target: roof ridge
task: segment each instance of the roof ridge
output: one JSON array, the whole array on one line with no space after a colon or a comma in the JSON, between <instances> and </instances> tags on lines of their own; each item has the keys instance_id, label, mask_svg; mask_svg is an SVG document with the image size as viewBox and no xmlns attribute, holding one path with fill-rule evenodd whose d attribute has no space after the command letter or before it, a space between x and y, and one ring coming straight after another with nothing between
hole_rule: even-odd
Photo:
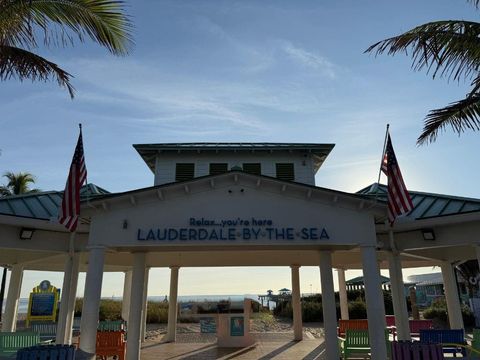
<instances>
[{"instance_id":1,"label":"roof ridge","mask_svg":"<svg viewBox=\"0 0 480 360\"><path fill-rule=\"evenodd\" d=\"M35 191L19 194L15 194L4 196L0 196L0 201L4 200L21 199L27 197L54 194L63 194L65 190L49 190L47 191ZM110 193L109 191L93 183L89 183L82 186L81 189L87 189L87 190L93 187L101 191L97 194L88 194L94 196L103 195L105 194L101 192ZM80 194L81 198L82 197L87 195L84 195Z\"/></svg>"},{"instance_id":2,"label":"roof ridge","mask_svg":"<svg viewBox=\"0 0 480 360\"><path fill-rule=\"evenodd\" d=\"M150 190L159 189L174 185L184 184L190 182L199 181L211 178L231 175L236 173L241 175L258 177L269 180L276 181L297 186L300 186L312 189L327 191L335 193L339 195L354 198L358 200L372 201L371 199L365 198L364 194L353 193L314 185L291 181L282 180L272 176L251 174L241 170L230 170L224 173L211 175L206 175L183 181L175 181L163 184L155 185L136 189L119 192L104 194L100 194L94 199L87 199L97 201L110 198L127 195ZM81 201L88 201L85 199Z\"/></svg>"},{"instance_id":3,"label":"roof ridge","mask_svg":"<svg viewBox=\"0 0 480 360\"><path fill-rule=\"evenodd\" d=\"M436 197L441 197L449 199L454 199L467 201L480 202L480 198L476 198L460 196L444 194L419 191L407 189L410 194L414 194L427 196ZM373 187L373 186L378 185L379 187L383 187L387 188L387 185L375 182L368 186L356 192L356 193L360 193L363 191ZM372 195L374 195L373 192Z\"/></svg>"},{"instance_id":4,"label":"roof ridge","mask_svg":"<svg viewBox=\"0 0 480 360\"><path fill-rule=\"evenodd\" d=\"M64 191L50 190L48 191L36 191L19 194L15 194L4 196L0 196L0 201L3 200L20 199L26 197L42 195L45 195L55 193L61 193Z\"/></svg>"}]
</instances>

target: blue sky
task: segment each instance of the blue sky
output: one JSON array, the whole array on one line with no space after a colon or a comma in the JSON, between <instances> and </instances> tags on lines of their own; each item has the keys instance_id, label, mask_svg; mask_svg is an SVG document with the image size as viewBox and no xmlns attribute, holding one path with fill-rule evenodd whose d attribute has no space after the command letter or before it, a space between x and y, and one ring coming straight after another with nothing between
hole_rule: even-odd
<instances>
[{"instance_id":1,"label":"blue sky","mask_svg":"<svg viewBox=\"0 0 480 360\"><path fill-rule=\"evenodd\" d=\"M479 134L467 133L460 137L448 131L433 145L417 147L415 141L422 128L422 120L429 110L462 98L468 90L467 84L450 82L410 71L410 58L381 56L376 58L363 52L371 43L407 30L421 23L439 19L461 19L478 20L479 12L466 2L450 0L400 1L206 1L126 1L135 26L134 34L136 45L128 57L115 58L91 42L66 49L40 49L40 54L58 63L75 76L76 97L72 102L66 92L53 83L22 83L12 80L0 83L0 149L0 171L27 171L37 175L37 187L45 190L63 189L78 131L77 123L83 122L88 180L111 191L121 191L153 185L153 175L130 145L134 143L217 141L325 142L337 144L317 176L317 185L352 192L376 181L386 123L390 123L393 142L407 185L410 189L476 197L480 197L477 186L479 173L475 166ZM276 269L224 270L225 274L238 278L238 286L231 283L228 276L209 287L197 287L194 280L202 274L208 278L211 270L185 269L183 294L213 293L248 293L284 287L289 282L288 269ZM150 292L156 295L165 294L168 288L168 274L157 269L160 278ZM311 283L318 283L318 270L303 271L302 291L309 291ZM104 288L104 295L118 294L119 276L111 276ZM28 274L23 285L25 294L43 274ZM245 271L259 274L254 283L240 284ZM270 283L272 270L280 274L278 285Z\"/></svg>"}]
</instances>

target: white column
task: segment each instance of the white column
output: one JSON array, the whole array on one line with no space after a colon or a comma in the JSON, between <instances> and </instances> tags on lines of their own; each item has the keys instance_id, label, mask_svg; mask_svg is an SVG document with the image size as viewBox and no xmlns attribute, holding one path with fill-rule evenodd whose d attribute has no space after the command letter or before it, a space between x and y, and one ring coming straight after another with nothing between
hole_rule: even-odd
<instances>
[{"instance_id":1,"label":"white column","mask_svg":"<svg viewBox=\"0 0 480 360\"><path fill-rule=\"evenodd\" d=\"M337 332L337 320L335 296L333 281L331 251L320 251L320 275L321 279L322 301L324 323L325 339L325 347L326 351L325 355L326 359L339 359Z\"/></svg>"},{"instance_id":2,"label":"white column","mask_svg":"<svg viewBox=\"0 0 480 360\"><path fill-rule=\"evenodd\" d=\"M128 322L130 303L131 295L132 275L132 271L130 270L125 272L124 283L122 302L122 319Z\"/></svg>"},{"instance_id":3,"label":"white column","mask_svg":"<svg viewBox=\"0 0 480 360\"><path fill-rule=\"evenodd\" d=\"M142 319L141 340L141 342L144 342L146 337L146 325L147 317L148 297L148 290L149 272L150 268L146 268L145 271L144 285L143 298Z\"/></svg>"},{"instance_id":4,"label":"white column","mask_svg":"<svg viewBox=\"0 0 480 360\"><path fill-rule=\"evenodd\" d=\"M448 262L442 262L441 266L441 270L444 284L445 296L450 327L452 329L463 329L464 327L457 285L456 279L452 265Z\"/></svg>"},{"instance_id":5,"label":"white column","mask_svg":"<svg viewBox=\"0 0 480 360\"><path fill-rule=\"evenodd\" d=\"M145 253L138 252L133 254L133 262L132 285L130 308L128 323L127 352L126 360L136 360L140 359L140 342L143 313L142 309L143 307L143 300L145 273L146 257Z\"/></svg>"},{"instance_id":6,"label":"white column","mask_svg":"<svg viewBox=\"0 0 480 360\"><path fill-rule=\"evenodd\" d=\"M61 299L59 312L58 319L56 337L56 344L64 344L66 330L66 326L68 309L68 301L70 293L70 288L72 273L73 257L67 253L64 266L64 274L63 283L61 291Z\"/></svg>"},{"instance_id":7,"label":"white column","mask_svg":"<svg viewBox=\"0 0 480 360\"><path fill-rule=\"evenodd\" d=\"M369 335L372 353L371 359L376 360L382 360L387 359L387 350L385 338L385 331L386 327L384 301L381 286L380 272L378 266L376 250L374 246L363 246L361 250L363 272L368 322Z\"/></svg>"},{"instance_id":8,"label":"white column","mask_svg":"<svg viewBox=\"0 0 480 360\"><path fill-rule=\"evenodd\" d=\"M66 321L65 344L71 344L72 340L72 330L74 315L76 298L79 273L80 257L80 253L74 253L73 258L72 271L68 304L68 309Z\"/></svg>"},{"instance_id":9,"label":"white column","mask_svg":"<svg viewBox=\"0 0 480 360\"><path fill-rule=\"evenodd\" d=\"M6 303L5 307L5 311L2 323L2 332L14 332L16 329L18 306L20 295L23 276L23 265L19 264L14 264L11 269L11 273L7 295Z\"/></svg>"},{"instance_id":10,"label":"white column","mask_svg":"<svg viewBox=\"0 0 480 360\"><path fill-rule=\"evenodd\" d=\"M476 253L477 261L479 265L479 269L480 267L480 243L479 245L475 245L475 249Z\"/></svg>"},{"instance_id":11,"label":"white column","mask_svg":"<svg viewBox=\"0 0 480 360\"><path fill-rule=\"evenodd\" d=\"M99 316L99 308L103 277L103 272L105 253L105 247L101 246L93 246L89 248L88 265L85 286L81 322L81 333L80 350L92 355L93 359L96 348L96 338Z\"/></svg>"},{"instance_id":12,"label":"white column","mask_svg":"<svg viewBox=\"0 0 480 360\"><path fill-rule=\"evenodd\" d=\"M170 286L169 301L168 324L166 337L166 341L171 342L176 342L177 315L177 307L178 302L177 298L178 294L178 284L179 266L171 266L170 269L171 269Z\"/></svg>"},{"instance_id":13,"label":"white column","mask_svg":"<svg viewBox=\"0 0 480 360\"><path fill-rule=\"evenodd\" d=\"M345 274L345 270L341 268L337 269L338 273L339 291L339 296L341 315L341 319L344 320L348 320L349 318L348 307L348 302L346 286Z\"/></svg>"},{"instance_id":14,"label":"white column","mask_svg":"<svg viewBox=\"0 0 480 360\"><path fill-rule=\"evenodd\" d=\"M399 254L396 252L388 252L389 270L392 299L394 311L396 329L398 340L411 340L409 325L408 312L404 288L402 268Z\"/></svg>"},{"instance_id":15,"label":"white column","mask_svg":"<svg viewBox=\"0 0 480 360\"><path fill-rule=\"evenodd\" d=\"M294 336L294 340L298 341L303 339L302 314L301 307L300 282L299 279L299 271L300 265L291 265L292 289L292 302L293 318Z\"/></svg>"}]
</instances>

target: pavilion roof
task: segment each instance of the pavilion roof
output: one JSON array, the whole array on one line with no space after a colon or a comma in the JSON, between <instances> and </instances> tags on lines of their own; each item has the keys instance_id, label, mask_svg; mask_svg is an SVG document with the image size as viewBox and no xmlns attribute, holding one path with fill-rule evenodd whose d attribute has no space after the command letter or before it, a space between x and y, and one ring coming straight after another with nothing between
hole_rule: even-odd
<instances>
[{"instance_id":1,"label":"pavilion roof","mask_svg":"<svg viewBox=\"0 0 480 360\"><path fill-rule=\"evenodd\" d=\"M349 285L364 285L364 278L363 276L360 276L356 277L346 281L346 284ZM381 280L382 284L391 282L390 281L390 279L388 277L382 276L381 275Z\"/></svg>"},{"instance_id":2,"label":"pavilion roof","mask_svg":"<svg viewBox=\"0 0 480 360\"><path fill-rule=\"evenodd\" d=\"M326 158L335 146L334 144L316 143L285 143L263 142L258 143L248 142L198 142L196 143L164 143L142 144L134 144L133 146L153 172L155 171L155 160L159 153L168 153L215 152L270 152L283 151L309 153L313 155L315 172L320 168Z\"/></svg>"},{"instance_id":3,"label":"pavilion roof","mask_svg":"<svg viewBox=\"0 0 480 360\"><path fill-rule=\"evenodd\" d=\"M480 211L480 199L470 198L448 195L415 191L409 190L410 195L414 206L413 210L401 217L412 220L416 220L425 219L443 216L447 216L467 213ZM387 201L387 185L375 183L367 187L358 191L357 194L361 194L366 196L371 199L375 199L385 202Z\"/></svg>"},{"instance_id":4,"label":"pavilion roof","mask_svg":"<svg viewBox=\"0 0 480 360\"><path fill-rule=\"evenodd\" d=\"M9 196L0 197L0 214L14 216L46 220L50 220L52 218L57 218L59 209L63 196L63 191L42 191ZM81 201L96 196L108 194L108 191L94 184L89 184L82 186L80 193Z\"/></svg>"}]
</instances>

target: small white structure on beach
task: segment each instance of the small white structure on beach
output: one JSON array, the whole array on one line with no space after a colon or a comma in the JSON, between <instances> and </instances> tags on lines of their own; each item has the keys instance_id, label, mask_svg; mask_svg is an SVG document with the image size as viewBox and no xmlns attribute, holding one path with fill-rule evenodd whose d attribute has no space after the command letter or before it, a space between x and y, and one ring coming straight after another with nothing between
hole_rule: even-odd
<instances>
[{"instance_id":1,"label":"small white structure on beach","mask_svg":"<svg viewBox=\"0 0 480 360\"><path fill-rule=\"evenodd\" d=\"M0 199L0 262L12 270L2 331L14 331L23 270L50 270L65 271L61 309L56 343L70 343L76 286L79 271L87 271L81 325L81 350L94 355L102 280L104 271L125 271L123 316L128 322L127 358L131 360L140 358L140 343L144 339L148 274L151 267L169 267L171 271L169 300L176 304L180 268L211 266L290 266L295 340L302 340L299 268L303 266L319 266L323 299L326 353L328 359L338 358L337 323L332 271L337 268L340 287L341 318L348 319L345 279L345 269L362 269L363 273L373 359L386 359L387 350L384 339L385 315L379 268L389 268L398 337L402 340L409 339L408 315L404 295L402 268L437 265L441 267L451 328L464 328L452 265L461 260L479 258L480 200L415 192L411 192L415 209L398 220L391 234L386 225L385 187L375 184L353 194L315 186L314 176L334 146L330 144L250 143L182 143L133 145L154 174L153 187L112 194L94 185L85 186L82 204L82 220L71 247L70 236L56 221L61 192L47 192ZM177 312L175 306L170 306L167 340L175 341ZM24 229L33 229L32 237L22 239L20 235Z\"/></svg>"}]
</instances>

